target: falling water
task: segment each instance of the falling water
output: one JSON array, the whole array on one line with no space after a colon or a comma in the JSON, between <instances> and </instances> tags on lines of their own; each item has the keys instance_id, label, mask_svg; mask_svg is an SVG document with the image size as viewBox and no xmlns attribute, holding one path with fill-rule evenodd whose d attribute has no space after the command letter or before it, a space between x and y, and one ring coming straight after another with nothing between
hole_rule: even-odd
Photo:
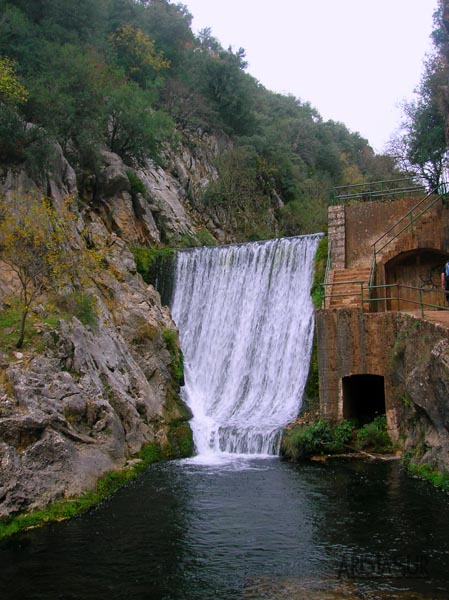
<instances>
[{"instance_id":1,"label":"falling water","mask_svg":"<svg viewBox=\"0 0 449 600\"><path fill-rule=\"evenodd\" d=\"M194 416L191 422L197 452L201 455L222 453L255 454L278 454L282 427L296 418L301 404L309 366L313 334L313 307L310 297L313 261L320 234L213 248L199 248L178 253L172 309L174 319L178 326L185 360L185 385L183 395Z\"/></svg>"}]
</instances>

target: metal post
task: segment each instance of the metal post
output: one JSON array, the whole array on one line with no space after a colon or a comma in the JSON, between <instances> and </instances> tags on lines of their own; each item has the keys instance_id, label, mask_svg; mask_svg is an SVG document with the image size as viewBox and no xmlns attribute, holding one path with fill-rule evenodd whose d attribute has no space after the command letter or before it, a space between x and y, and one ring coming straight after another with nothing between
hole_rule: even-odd
<instances>
[{"instance_id":1,"label":"metal post","mask_svg":"<svg viewBox=\"0 0 449 600\"><path fill-rule=\"evenodd\" d=\"M420 288L419 291L420 304L421 312L421 316L423 320L424 318L424 314L423 297L422 288Z\"/></svg>"}]
</instances>

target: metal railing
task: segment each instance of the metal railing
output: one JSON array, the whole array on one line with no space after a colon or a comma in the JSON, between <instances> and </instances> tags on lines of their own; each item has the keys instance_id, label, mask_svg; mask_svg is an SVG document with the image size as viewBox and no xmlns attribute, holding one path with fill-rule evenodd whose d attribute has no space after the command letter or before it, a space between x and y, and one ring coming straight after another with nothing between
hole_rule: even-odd
<instances>
[{"instance_id":1,"label":"metal railing","mask_svg":"<svg viewBox=\"0 0 449 600\"><path fill-rule=\"evenodd\" d=\"M374 286L374 281L377 263L377 256L390 244L395 240L404 232L410 228L410 233L414 233L413 225L419 219L439 201L445 199L449 191L449 184L444 182L429 193L417 203L404 215L396 222L381 236L372 244L373 252L373 256L370 273L369 286L370 288ZM389 234L393 235L379 248L376 247L378 243L385 239ZM402 223L402 227L395 234L391 233ZM420 209L416 214L413 213ZM422 206L427 202L426 206Z\"/></svg>"},{"instance_id":2,"label":"metal railing","mask_svg":"<svg viewBox=\"0 0 449 600\"><path fill-rule=\"evenodd\" d=\"M447 295L449 292L436 288L426 288L399 283L369 286L366 281L354 280L355 281L336 282L332 284L322 284L325 289L324 298L324 303L326 299L339 298L357 298L361 308L368 304L370 311L378 309L380 304L383 303L383 310L376 312L387 312L389 303L397 302L398 307L397 310L405 310L399 308L401 303L406 303L414 305L418 307L423 318L425 309L449 311L449 306L444 305L445 299L442 300L442 304L437 304L434 302L426 301L425 295L430 293L438 295L442 297ZM342 293L337 293L327 294L326 290L328 286L333 286L352 285L360 285L360 292L350 291ZM410 295L401 295L401 290L415 291L415 298ZM372 290L383 291L385 292L379 296L373 297ZM388 295L388 291L392 291L395 290L396 294L392 294Z\"/></svg>"},{"instance_id":3,"label":"metal railing","mask_svg":"<svg viewBox=\"0 0 449 600\"><path fill-rule=\"evenodd\" d=\"M369 293L369 289L366 281L362 280L352 280L348 281L344 281L328 283L330 282L325 282L321 285L324 287L323 302L323 307L325 307L326 301L327 299L340 298L350 297L351 298L359 296L357 292L352 291L343 293L335 293L327 294L327 288L330 287L333 289L335 287L342 286L355 285L360 286L360 305L363 308L364 303L370 301ZM368 292L367 296L364 291Z\"/></svg>"},{"instance_id":4,"label":"metal railing","mask_svg":"<svg viewBox=\"0 0 449 600\"><path fill-rule=\"evenodd\" d=\"M404 196L407 195L421 194L425 193L426 189L425 185L419 177L410 177L406 178L400 178L355 184L343 186L338 186L334 188L334 197L332 203L339 204L354 200L373 201L390 198L400 195Z\"/></svg>"}]
</instances>

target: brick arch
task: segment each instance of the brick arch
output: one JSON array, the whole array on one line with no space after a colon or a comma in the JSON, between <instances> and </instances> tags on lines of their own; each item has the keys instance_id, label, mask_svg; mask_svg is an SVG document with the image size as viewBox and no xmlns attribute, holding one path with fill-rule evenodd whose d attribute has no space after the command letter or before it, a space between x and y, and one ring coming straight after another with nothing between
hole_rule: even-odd
<instances>
[{"instance_id":1,"label":"brick arch","mask_svg":"<svg viewBox=\"0 0 449 600\"><path fill-rule=\"evenodd\" d=\"M421 247L404 251L390 258L384 265L384 280L387 285L400 284L422 288L424 302L438 306L444 306L444 298L440 290L440 273L449 256L447 252L430 247ZM400 288L400 296L402 300L392 300L388 302L388 310L418 310L419 291ZM387 296L393 298L398 295L395 287L388 289Z\"/></svg>"}]
</instances>

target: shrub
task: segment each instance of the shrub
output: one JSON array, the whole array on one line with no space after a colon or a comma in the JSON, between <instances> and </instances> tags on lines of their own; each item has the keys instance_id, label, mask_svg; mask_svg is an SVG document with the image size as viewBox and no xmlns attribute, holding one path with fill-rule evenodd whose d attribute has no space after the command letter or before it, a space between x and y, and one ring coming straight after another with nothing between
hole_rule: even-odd
<instances>
[{"instance_id":1,"label":"shrub","mask_svg":"<svg viewBox=\"0 0 449 600\"><path fill-rule=\"evenodd\" d=\"M127 175L130 185L130 192L132 196L136 196L138 194L146 195L146 189L144 184L138 176L132 171L127 171Z\"/></svg>"},{"instance_id":2,"label":"shrub","mask_svg":"<svg viewBox=\"0 0 449 600\"><path fill-rule=\"evenodd\" d=\"M386 419L385 415L380 415L371 422L363 426L357 433L355 444L356 448L361 450L364 449L369 449L375 452L384 452L392 448L392 443L387 431Z\"/></svg>"},{"instance_id":3,"label":"shrub","mask_svg":"<svg viewBox=\"0 0 449 600\"><path fill-rule=\"evenodd\" d=\"M141 246L136 246L130 248L136 262L136 268L146 283L154 285L159 274L173 260L174 254L174 250L170 248L158 249Z\"/></svg>"},{"instance_id":4,"label":"shrub","mask_svg":"<svg viewBox=\"0 0 449 600\"><path fill-rule=\"evenodd\" d=\"M310 425L297 426L286 432L282 442L282 453L287 457L295 461L305 459L315 454L322 454L328 451L328 447L332 442L332 430L329 423L323 420L319 420Z\"/></svg>"},{"instance_id":5,"label":"shrub","mask_svg":"<svg viewBox=\"0 0 449 600\"><path fill-rule=\"evenodd\" d=\"M93 326L97 324L98 317L97 312L97 302L95 297L83 291L73 291L56 297L56 304L59 309L71 315L76 317L86 326Z\"/></svg>"},{"instance_id":6,"label":"shrub","mask_svg":"<svg viewBox=\"0 0 449 600\"><path fill-rule=\"evenodd\" d=\"M177 332L173 330L164 329L162 334L166 347L170 354L171 358L171 369L174 380L180 385L184 385L184 368L183 355L179 345L178 336Z\"/></svg>"},{"instance_id":7,"label":"shrub","mask_svg":"<svg viewBox=\"0 0 449 600\"><path fill-rule=\"evenodd\" d=\"M355 428L355 423L351 420L345 420L335 425L319 420L309 425L298 425L286 431L282 440L281 449L282 455L294 461L303 460L315 455L328 454L338 454L356 449L361 450L366 448L379 453L392 451L392 444L387 432L385 416L379 416L372 422L362 427L358 432ZM355 444L352 443L355 437Z\"/></svg>"}]
</instances>

